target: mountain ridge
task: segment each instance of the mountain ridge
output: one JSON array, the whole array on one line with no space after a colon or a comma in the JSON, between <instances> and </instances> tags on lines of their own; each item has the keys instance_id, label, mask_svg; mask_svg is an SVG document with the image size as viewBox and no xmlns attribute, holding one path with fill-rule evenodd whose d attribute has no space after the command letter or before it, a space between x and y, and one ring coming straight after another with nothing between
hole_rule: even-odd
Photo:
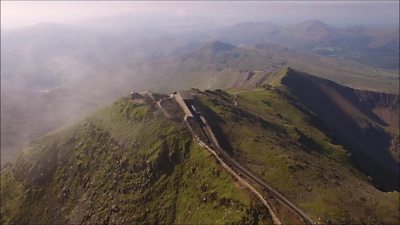
<instances>
[{"instance_id":1,"label":"mountain ridge","mask_svg":"<svg viewBox=\"0 0 400 225\"><path fill-rule=\"evenodd\" d=\"M382 94L374 92L357 90L341 86L331 81L319 78L287 68L284 76L281 77L281 84L288 88L290 92L296 96L303 104L317 115L328 129L328 133L332 133L334 138L338 140L346 147L351 150L353 159L360 167L374 178L379 184L381 188L390 190L394 189L399 191L399 174L398 170L399 166L399 153L396 149L396 143L391 141L398 139L399 133L398 121L387 118L398 118L399 112L399 95ZM386 114L379 114L379 111L386 111ZM373 98L372 104L366 99ZM379 110L377 104L381 107Z\"/></svg>"},{"instance_id":2,"label":"mountain ridge","mask_svg":"<svg viewBox=\"0 0 400 225\"><path fill-rule=\"evenodd\" d=\"M127 97L120 99L111 106L97 112L78 124L42 138L21 154L15 164L8 164L1 170L1 205L2 223L36 223L82 223L86 224L101 223L123 224L130 223L176 223L223 222L250 223L256 221L263 221L268 224L269 219L263 208L224 171L216 163L210 154L194 142L188 131L179 123L165 119L151 102L151 98L146 96L146 103L134 103Z\"/></svg>"},{"instance_id":3,"label":"mountain ridge","mask_svg":"<svg viewBox=\"0 0 400 225\"><path fill-rule=\"evenodd\" d=\"M87 223L122 223L140 221L157 222L177 222L204 221L204 214L212 210L214 216L210 221L234 221L239 222L270 223L268 213L244 191L223 171L206 150L196 145L189 133L183 126L183 113L177 103L166 95L153 93L142 93L140 101L125 96L111 106L99 111L69 130L60 131L43 138L24 151L13 164L7 164L2 170L1 198L5 201L2 205L2 222L30 223L47 221L54 222L55 215L60 222ZM366 175L358 171L346 153L355 153L349 145L341 145L343 141L336 142L325 128L314 121L319 112L299 94L297 102L294 97L298 94L287 79L299 77L306 81L329 82L310 75L304 75L290 68L284 68L274 75L273 79L255 89L237 89L209 91L191 90L197 107L207 119L221 146L230 149L231 156L247 169L280 192L306 212L314 220L320 219L326 223L371 223L380 222L390 224L398 219L397 203L398 192L383 192L375 188ZM300 224L279 202L269 197L272 205L277 211L277 215L283 223ZM225 217L222 212L239 210L235 216ZM158 107L163 107L172 118L168 118ZM39 213L37 205L43 206L45 213ZM99 200L107 200L106 204L100 204ZM48 204L56 206L52 209L47 208ZM103 194L93 190L105 190ZM381 181L374 177L373 182ZM136 208L137 203L144 207ZM260 189L265 196L270 196ZM387 211L380 211L383 206ZM363 113L360 118L367 117ZM321 121L326 122L322 116Z\"/></svg>"}]
</instances>

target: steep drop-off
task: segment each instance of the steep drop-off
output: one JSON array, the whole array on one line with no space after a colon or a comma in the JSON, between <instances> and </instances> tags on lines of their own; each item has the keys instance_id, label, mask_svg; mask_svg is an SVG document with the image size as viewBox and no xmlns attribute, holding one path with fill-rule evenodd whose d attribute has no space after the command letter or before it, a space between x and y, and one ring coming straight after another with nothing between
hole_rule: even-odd
<instances>
[{"instance_id":1,"label":"steep drop-off","mask_svg":"<svg viewBox=\"0 0 400 225\"><path fill-rule=\"evenodd\" d=\"M399 211L398 192L384 192L376 188L368 177L357 169L348 156L350 150L334 141L324 130L313 113L303 105L296 105L281 86L275 87L267 86L266 88L248 89L231 89L226 92L218 90L214 91L199 92L196 96L196 100L207 120L212 122L212 128L221 142L227 146L227 152L237 161L251 172L271 186L304 211L315 221L325 224L396 224L400 218ZM281 217L283 224L292 224L285 217Z\"/></svg>"},{"instance_id":2,"label":"steep drop-off","mask_svg":"<svg viewBox=\"0 0 400 225\"><path fill-rule=\"evenodd\" d=\"M312 111L322 123L331 137L347 148L351 152L353 161L364 171L373 178L374 182L383 190L399 190L399 170L398 153L394 150L399 147L392 140L398 138L399 96L394 94L377 93L369 91L365 91L357 90L339 85L331 81L326 80L293 70L289 68L280 82L295 96L293 101L300 102Z\"/></svg>"}]
</instances>

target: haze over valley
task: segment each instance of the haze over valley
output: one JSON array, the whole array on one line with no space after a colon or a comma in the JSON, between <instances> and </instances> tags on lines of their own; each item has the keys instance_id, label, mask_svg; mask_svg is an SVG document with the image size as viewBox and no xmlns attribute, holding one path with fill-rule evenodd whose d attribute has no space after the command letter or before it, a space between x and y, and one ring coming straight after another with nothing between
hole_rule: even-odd
<instances>
[{"instance_id":1,"label":"haze over valley","mask_svg":"<svg viewBox=\"0 0 400 225\"><path fill-rule=\"evenodd\" d=\"M399 43L398 2L178 2L70 2L48 3L2 2L1 55L1 222L5 224L98 224L164 223L171 224L219 224L224 223L259 224L396 224L400 221L399 209ZM85 8L89 9L85 15L78 13Z\"/></svg>"}]
</instances>

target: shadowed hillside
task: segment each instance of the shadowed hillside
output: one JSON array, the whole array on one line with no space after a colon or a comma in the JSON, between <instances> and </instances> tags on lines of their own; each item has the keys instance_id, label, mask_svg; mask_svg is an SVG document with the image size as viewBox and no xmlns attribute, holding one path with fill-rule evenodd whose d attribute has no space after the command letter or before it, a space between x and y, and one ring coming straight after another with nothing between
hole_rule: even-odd
<instances>
[{"instance_id":1,"label":"shadowed hillside","mask_svg":"<svg viewBox=\"0 0 400 225\"><path fill-rule=\"evenodd\" d=\"M399 135L398 127L399 105L399 96L394 94L388 94L357 90L342 86L333 82L298 72L289 68L286 75L280 80L289 90L293 94L320 119L333 138L350 150L354 162L364 171L371 176L376 184L381 188L385 190L399 190L398 170L399 164L394 153L389 150L397 147L392 145L392 139Z\"/></svg>"},{"instance_id":2,"label":"shadowed hillside","mask_svg":"<svg viewBox=\"0 0 400 225\"><path fill-rule=\"evenodd\" d=\"M14 163L5 165L1 172L2 223L9 224L75 223L90 224L104 223L123 224L130 223L189 224L208 223L271 224L268 211L223 170L207 150L197 144L182 121L183 114L176 102L165 102L157 105L154 99L162 99L165 95L145 94L141 101L135 101L125 97L76 124L43 137L22 152ZM315 116L305 107L295 103L282 86L276 84L265 88L207 91L191 90L195 95L195 103L206 118L222 147L241 165L280 193L306 213L314 221L319 221L329 224L394 224L398 219L398 192L384 192L375 188L367 176L356 169L349 159L347 154L352 146L340 145L332 139L330 134L315 124ZM291 211L272 198L270 203L283 224L296 224ZM269 192L255 185L259 192L269 198ZM294 70L279 77L284 82ZM378 117L368 123L378 123ZM380 167L381 160L374 163ZM164 106L164 111L158 109Z\"/></svg>"},{"instance_id":3,"label":"shadowed hillside","mask_svg":"<svg viewBox=\"0 0 400 225\"><path fill-rule=\"evenodd\" d=\"M248 89L230 89L226 92L220 90L201 92L195 96L203 113L208 122L212 121L212 128L222 143L228 142L230 146L227 150L231 156L243 166L265 182L270 185L307 213L309 217L324 224L396 224L399 218L398 207L398 192L384 192L376 188L367 176L360 172L349 157L348 153L352 151L331 138L329 134L317 123L315 115L303 105L292 101L282 87L277 87L266 86L266 88ZM294 224L287 216L281 216L282 224ZM280 216L280 210L279 206L275 206Z\"/></svg>"}]
</instances>

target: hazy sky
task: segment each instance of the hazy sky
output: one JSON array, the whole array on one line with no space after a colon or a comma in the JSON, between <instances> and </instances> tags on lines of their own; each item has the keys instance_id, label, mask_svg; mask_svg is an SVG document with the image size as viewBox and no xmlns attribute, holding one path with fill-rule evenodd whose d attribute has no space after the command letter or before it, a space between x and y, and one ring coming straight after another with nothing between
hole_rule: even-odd
<instances>
[{"instance_id":1,"label":"hazy sky","mask_svg":"<svg viewBox=\"0 0 400 225\"><path fill-rule=\"evenodd\" d=\"M172 18L185 20L189 18L206 19L217 24L230 24L245 21L268 21L284 23L291 23L311 19L319 19L325 22L335 25L364 24L397 24L399 19L399 1L393 1L280 1L232 2L217 1L177 2L165 2L111 1L32 1L5 1L1 0L1 28L12 28L31 25L38 23L45 22L72 24L78 24L82 21L89 21L97 18L124 15L131 15L141 18L163 19Z\"/></svg>"}]
</instances>

